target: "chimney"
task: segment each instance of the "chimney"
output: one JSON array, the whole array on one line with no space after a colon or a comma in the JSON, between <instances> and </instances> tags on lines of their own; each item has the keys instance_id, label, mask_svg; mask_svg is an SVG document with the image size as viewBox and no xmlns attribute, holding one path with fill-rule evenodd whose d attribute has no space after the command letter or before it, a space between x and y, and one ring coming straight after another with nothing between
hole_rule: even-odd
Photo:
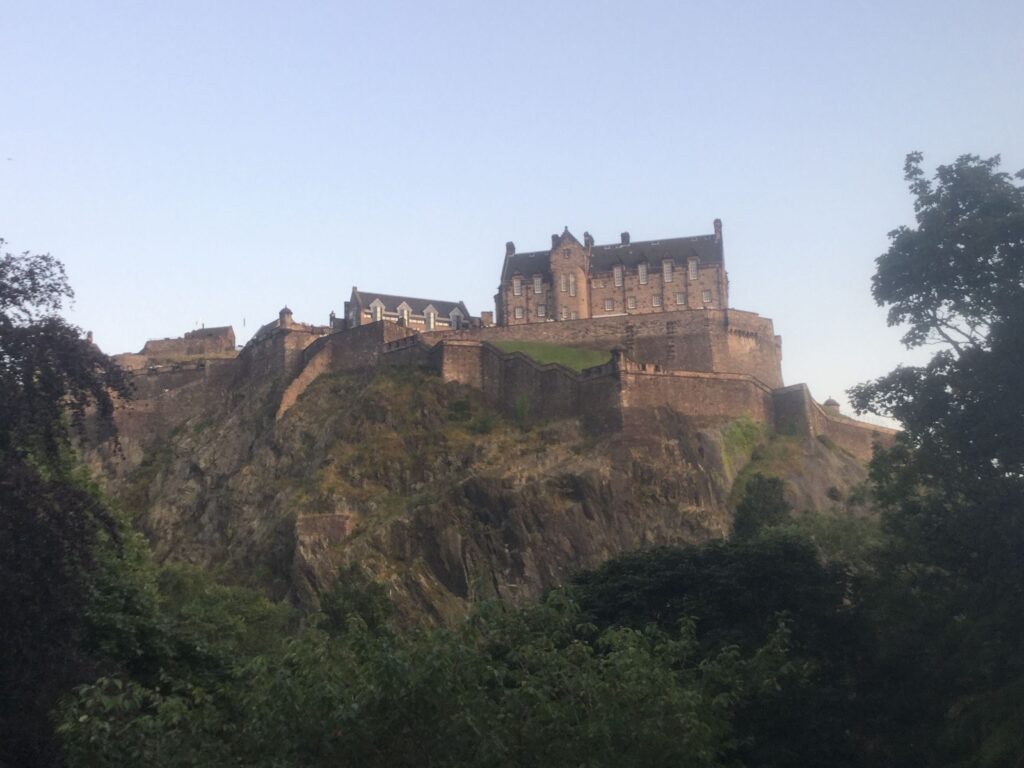
<instances>
[{"instance_id":1,"label":"chimney","mask_svg":"<svg viewBox=\"0 0 1024 768\"><path fill-rule=\"evenodd\" d=\"M630 244L630 233L627 231L621 233L620 238L621 240L621 244L626 245Z\"/></svg>"},{"instance_id":2,"label":"chimney","mask_svg":"<svg viewBox=\"0 0 1024 768\"><path fill-rule=\"evenodd\" d=\"M592 235L588 232L584 232L584 244L586 248L592 248L594 244L594 240Z\"/></svg>"},{"instance_id":3,"label":"chimney","mask_svg":"<svg viewBox=\"0 0 1024 768\"><path fill-rule=\"evenodd\" d=\"M559 235L555 234L552 234L551 237L552 248L553 248L557 247L559 239Z\"/></svg>"},{"instance_id":4,"label":"chimney","mask_svg":"<svg viewBox=\"0 0 1024 768\"><path fill-rule=\"evenodd\" d=\"M93 344L93 333L90 329L90 331L88 331L86 335L86 339L87 343L92 344Z\"/></svg>"},{"instance_id":5,"label":"chimney","mask_svg":"<svg viewBox=\"0 0 1024 768\"><path fill-rule=\"evenodd\" d=\"M513 241L507 241L506 244L506 257L514 256L515 252L515 245Z\"/></svg>"},{"instance_id":6,"label":"chimney","mask_svg":"<svg viewBox=\"0 0 1024 768\"><path fill-rule=\"evenodd\" d=\"M721 242L722 238L722 223L721 219L716 218L714 221L714 236L715 242Z\"/></svg>"},{"instance_id":7,"label":"chimney","mask_svg":"<svg viewBox=\"0 0 1024 768\"><path fill-rule=\"evenodd\" d=\"M332 310L329 316L329 327L333 330L335 326L336 322L336 313Z\"/></svg>"}]
</instances>

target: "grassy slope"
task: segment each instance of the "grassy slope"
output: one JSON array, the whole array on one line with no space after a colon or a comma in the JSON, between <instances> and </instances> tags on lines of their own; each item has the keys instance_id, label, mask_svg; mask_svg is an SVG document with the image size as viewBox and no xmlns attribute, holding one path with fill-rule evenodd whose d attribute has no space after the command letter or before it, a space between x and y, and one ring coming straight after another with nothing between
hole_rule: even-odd
<instances>
[{"instance_id":1,"label":"grassy slope","mask_svg":"<svg viewBox=\"0 0 1024 768\"><path fill-rule=\"evenodd\" d=\"M601 351L563 346L541 342L519 341L501 341L494 344L504 352L520 352L530 357L540 363L557 363L578 372L586 368L597 366L607 362L610 358L609 353Z\"/></svg>"}]
</instances>

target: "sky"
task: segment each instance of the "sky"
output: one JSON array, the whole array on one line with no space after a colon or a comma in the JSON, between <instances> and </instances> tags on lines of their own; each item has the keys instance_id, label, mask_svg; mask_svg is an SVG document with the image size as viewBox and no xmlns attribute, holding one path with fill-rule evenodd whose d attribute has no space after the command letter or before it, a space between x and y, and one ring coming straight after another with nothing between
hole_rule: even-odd
<instances>
[{"instance_id":1,"label":"sky","mask_svg":"<svg viewBox=\"0 0 1024 768\"><path fill-rule=\"evenodd\" d=\"M491 308L508 239L522 252L546 248L563 226L607 244L629 230L634 241L710 233L721 217L732 306L770 317L782 338L785 383L806 382L817 399L845 399L845 389L928 353L906 351L870 295L870 278L892 228L913 222L913 205L901 172L907 152L923 151L927 169L965 154L1002 155L1004 171L1024 169L1024 2L601 2L233 2L0 1L0 234L10 252L48 252L65 262L77 299L68 316L109 353L139 350L147 339L177 336L200 326L233 325L240 343L287 304L301 322L325 323L332 309L340 314L352 288L465 302L474 314Z\"/></svg>"}]
</instances>

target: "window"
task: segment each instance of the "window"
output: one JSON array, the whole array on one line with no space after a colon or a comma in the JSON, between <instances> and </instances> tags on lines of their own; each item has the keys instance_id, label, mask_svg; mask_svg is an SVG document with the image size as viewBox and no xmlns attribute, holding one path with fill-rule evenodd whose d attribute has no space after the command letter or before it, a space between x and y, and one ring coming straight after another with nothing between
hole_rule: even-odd
<instances>
[{"instance_id":1,"label":"window","mask_svg":"<svg viewBox=\"0 0 1024 768\"><path fill-rule=\"evenodd\" d=\"M614 285L617 287L622 287L623 283L623 269L621 265L616 265L613 269L613 273Z\"/></svg>"},{"instance_id":2,"label":"window","mask_svg":"<svg viewBox=\"0 0 1024 768\"><path fill-rule=\"evenodd\" d=\"M518 306L514 308L514 315L515 319L520 319L520 320L524 318L524 310L522 306Z\"/></svg>"},{"instance_id":3,"label":"window","mask_svg":"<svg viewBox=\"0 0 1024 768\"><path fill-rule=\"evenodd\" d=\"M522 279L516 276L513 280L513 293L517 296L522 295Z\"/></svg>"},{"instance_id":4,"label":"window","mask_svg":"<svg viewBox=\"0 0 1024 768\"><path fill-rule=\"evenodd\" d=\"M563 306L559 311L559 316L560 320L565 320L567 317L567 311Z\"/></svg>"},{"instance_id":5,"label":"window","mask_svg":"<svg viewBox=\"0 0 1024 768\"><path fill-rule=\"evenodd\" d=\"M636 298L631 296L627 300L627 309L636 309Z\"/></svg>"},{"instance_id":6,"label":"window","mask_svg":"<svg viewBox=\"0 0 1024 768\"><path fill-rule=\"evenodd\" d=\"M685 293L676 293L675 297L675 301L677 305L685 305Z\"/></svg>"},{"instance_id":7,"label":"window","mask_svg":"<svg viewBox=\"0 0 1024 768\"><path fill-rule=\"evenodd\" d=\"M614 301L611 299L604 299L604 308L606 312L611 312L614 308Z\"/></svg>"},{"instance_id":8,"label":"window","mask_svg":"<svg viewBox=\"0 0 1024 768\"><path fill-rule=\"evenodd\" d=\"M662 298L659 294L652 297L652 307L658 307L662 306Z\"/></svg>"},{"instance_id":9,"label":"window","mask_svg":"<svg viewBox=\"0 0 1024 768\"><path fill-rule=\"evenodd\" d=\"M663 261L663 281L667 283L672 282L673 278L673 268L674 266L672 261Z\"/></svg>"},{"instance_id":10,"label":"window","mask_svg":"<svg viewBox=\"0 0 1024 768\"><path fill-rule=\"evenodd\" d=\"M564 250L563 248L563 258L567 259L571 256L570 255L571 252L569 248L565 248Z\"/></svg>"},{"instance_id":11,"label":"window","mask_svg":"<svg viewBox=\"0 0 1024 768\"><path fill-rule=\"evenodd\" d=\"M703 303L707 304L711 303L712 299L711 290L702 290L702 299Z\"/></svg>"},{"instance_id":12,"label":"window","mask_svg":"<svg viewBox=\"0 0 1024 768\"><path fill-rule=\"evenodd\" d=\"M578 319L577 313L575 311L571 311L569 319L574 320Z\"/></svg>"},{"instance_id":13,"label":"window","mask_svg":"<svg viewBox=\"0 0 1024 768\"><path fill-rule=\"evenodd\" d=\"M373 318L376 322L382 320L383 314L383 309L381 305L377 304L378 305L373 306Z\"/></svg>"},{"instance_id":14,"label":"window","mask_svg":"<svg viewBox=\"0 0 1024 768\"><path fill-rule=\"evenodd\" d=\"M569 276L569 295L575 297L576 295L576 278L575 274L570 273Z\"/></svg>"},{"instance_id":15,"label":"window","mask_svg":"<svg viewBox=\"0 0 1024 768\"><path fill-rule=\"evenodd\" d=\"M689 272L689 279L693 281L698 279L698 263L697 259L690 259L688 264Z\"/></svg>"},{"instance_id":16,"label":"window","mask_svg":"<svg viewBox=\"0 0 1024 768\"><path fill-rule=\"evenodd\" d=\"M647 284L648 280L648 263L640 263L638 266L638 275L640 284Z\"/></svg>"},{"instance_id":17,"label":"window","mask_svg":"<svg viewBox=\"0 0 1024 768\"><path fill-rule=\"evenodd\" d=\"M546 304L537 304L537 317L546 317Z\"/></svg>"},{"instance_id":18,"label":"window","mask_svg":"<svg viewBox=\"0 0 1024 768\"><path fill-rule=\"evenodd\" d=\"M567 292L568 288L568 275L563 272L560 276L560 292Z\"/></svg>"},{"instance_id":19,"label":"window","mask_svg":"<svg viewBox=\"0 0 1024 768\"><path fill-rule=\"evenodd\" d=\"M435 327L436 314L433 312L427 312L425 316L425 325L428 330L433 330Z\"/></svg>"},{"instance_id":20,"label":"window","mask_svg":"<svg viewBox=\"0 0 1024 768\"><path fill-rule=\"evenodd\" d=\"M408 324L410 319L410 309L402 307L399 311L399 316L403 323Z\"/></svg>"},{"instance_id":21,"label":"window","mask_svg":"<svg viewBox=\"0 0 1024 768\"><path fill-rule=\"evenodd\" d=\"M541 294L543 290L542 276L536 275L533 278L533 286L534 294Z\"/></svg>"}]
</instances>

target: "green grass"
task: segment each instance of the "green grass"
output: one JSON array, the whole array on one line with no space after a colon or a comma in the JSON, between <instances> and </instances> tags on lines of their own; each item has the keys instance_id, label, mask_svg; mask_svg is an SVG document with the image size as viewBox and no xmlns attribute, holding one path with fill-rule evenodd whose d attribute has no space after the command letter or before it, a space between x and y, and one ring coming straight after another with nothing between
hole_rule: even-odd
<instances>
[{"instance_id":1,"label":"green grass","mask_svg":"<svg viewBox=\"0 0 1024 768\"><path fill-rule=\"evenodd\" d=\"M604 364L610 360L610 352L562 346L549 343L524 341L503 341L495 342L495 346L505 352L520 352L540 363L557 363L578 372L584 369Z\"/></svg>"}]
</instances>

